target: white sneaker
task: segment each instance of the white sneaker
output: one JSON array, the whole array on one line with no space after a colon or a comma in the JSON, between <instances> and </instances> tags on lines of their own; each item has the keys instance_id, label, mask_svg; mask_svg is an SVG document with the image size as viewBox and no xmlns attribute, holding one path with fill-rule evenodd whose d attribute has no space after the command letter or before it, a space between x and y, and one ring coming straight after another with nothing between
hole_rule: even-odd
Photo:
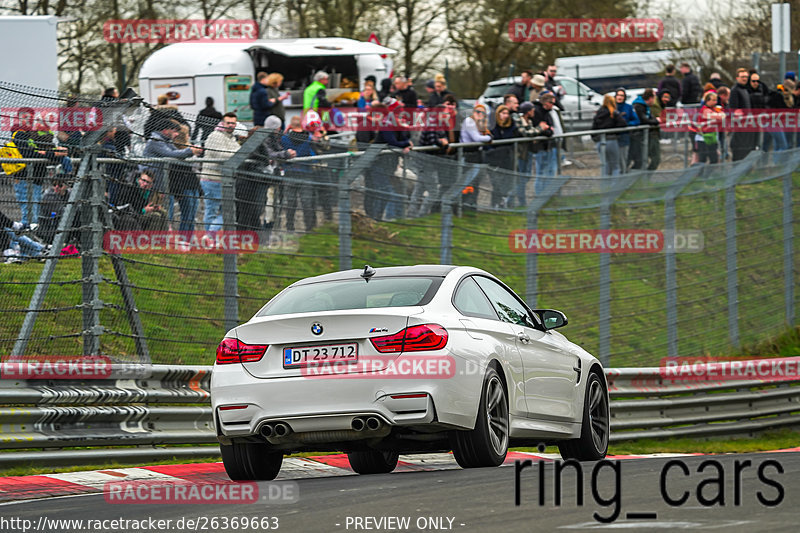
<instances>
[{"instance_id":1,"label":"white sneaker","mask_svg":"<svg viewBox=\"0 0 800 533\"><path fill-rule=\"evenodd\" d=\"M38 229L39 225L38 223L33 223L29 225L29 229L32 231L36 231Z\"/></svg>"},{"instance_id":2,"label":"white sneaker","mask_svg":"<svg viewBox=\"0 0 800 533\"><path fill-rule=\"evenodd\" d=\"M17 232L23 229L24 229L25 225L19 221L14 221L11 227L12 231Z\"/></svg>"}]
</instances>

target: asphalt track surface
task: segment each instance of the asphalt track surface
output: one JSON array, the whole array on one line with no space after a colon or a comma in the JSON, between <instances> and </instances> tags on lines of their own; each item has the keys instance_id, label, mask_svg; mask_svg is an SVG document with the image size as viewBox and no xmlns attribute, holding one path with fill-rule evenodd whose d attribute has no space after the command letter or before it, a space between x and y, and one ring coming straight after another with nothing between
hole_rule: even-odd
<instances>
[{"instance_id":1,"label":"asphalt track surface","mask_svg":"<svg viewBox=\"0 0 800 533\"><path fill-rule=\"evenodd\" d=\"M292 532L407 531L513 532L621 529L636 531L666 530L771 532L800 530L800 452L791 452L639 459L581 464L583 479L583 505L576 505L579 490L572 466L563 471L560 506L555 503L555 462L544 462L544 505L539 504L539 463L520 471L520 506L515 505L516 466L467 470L418 471L369 476L345 476L292 480L299 492L295 503L277 505L260 503L215 505L175 504L108 504L102 494L88 494L0 504L0 531L11 533L22 531L20 520L30 520L30 531L119 531L123 533L143 531L276 531ZM172 519L170 525L156 529L123 527L96 529L63 528L35 529L42 515L49 520ZM260 519L259 527L231 527L233 517ZM668 505L659 485L663 474L667 497L676 500L686 495L685 503ZM603 524L594 517L611 518L618 514L615 520ZM268 483L259 483L259 490L266 492ZM186 526L187 518L197 521L191 528ZM183 527L176 525L183 518Z\"/></svg>"}]
</instances>

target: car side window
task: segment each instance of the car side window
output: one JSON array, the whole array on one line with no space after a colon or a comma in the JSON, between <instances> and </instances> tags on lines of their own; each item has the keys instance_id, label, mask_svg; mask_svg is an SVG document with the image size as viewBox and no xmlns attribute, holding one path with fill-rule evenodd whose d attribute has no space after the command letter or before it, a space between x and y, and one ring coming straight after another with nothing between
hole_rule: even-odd
<instances>
[{"instance_id":1,"label":"car side window","mask_svg":"<svg viewBox=\"0 0 800 533\"><path fill-rule=\"evenodd\" d=\"M468 277L461 282L457 288L455 294L453 301L455 307L464 315L497 320L498 318L492 305L478 286L472 277Z\"/></svg>"},{"instance_id":2,"label":"car side window","mask_svg":"<svg viewBox=\"0 0 800 533\"><path fill-rule=\"evenodd\" d=\"M504 287L493 280L484 277L476 276L475 280L491 302L501 320L511 323L532 328L536 327L526 307L511 293Z\"/></svg>"}]
</instances>

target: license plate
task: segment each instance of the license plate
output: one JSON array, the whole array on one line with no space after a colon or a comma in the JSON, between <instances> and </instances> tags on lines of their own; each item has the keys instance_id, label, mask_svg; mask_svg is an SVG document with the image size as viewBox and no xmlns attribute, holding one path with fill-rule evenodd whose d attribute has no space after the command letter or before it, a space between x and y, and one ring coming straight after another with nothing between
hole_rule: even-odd
<instances>
[{"instance_id":1,"label":"license plate","mask_svg":"<svg viewBox=\"0 0 800 533\"><path fill-rule=\"evenodd\" d=\"M357 361L357 343L346 343L340 344L305 346L288 348L284 348L283 353L283 364L284 368L294 368L336 362L353 362Z\"/></svg>"}]
</instances>

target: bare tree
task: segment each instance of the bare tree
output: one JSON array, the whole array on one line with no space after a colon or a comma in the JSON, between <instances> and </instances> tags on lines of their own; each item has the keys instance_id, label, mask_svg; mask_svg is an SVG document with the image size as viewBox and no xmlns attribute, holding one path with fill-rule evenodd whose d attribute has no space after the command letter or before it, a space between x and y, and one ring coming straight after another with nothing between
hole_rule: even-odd
<instances>
[{"instance_id":1,"label":"bare tree","mask_svg":"<svg viewBox=\"0 0 800 533\"><path fill-rule=\"evenodd\" d=\"M447 48L448 44L446 40L441 38L445 25L445 4L437 0L382 0L384 4L390 9L393 15L392 26L396 33L396 38L390 38L389 43L399 39L401 56L402 72L409 76L415 76L428 70L438 58L441 52Z\"/></svg>"}]
</instances>

